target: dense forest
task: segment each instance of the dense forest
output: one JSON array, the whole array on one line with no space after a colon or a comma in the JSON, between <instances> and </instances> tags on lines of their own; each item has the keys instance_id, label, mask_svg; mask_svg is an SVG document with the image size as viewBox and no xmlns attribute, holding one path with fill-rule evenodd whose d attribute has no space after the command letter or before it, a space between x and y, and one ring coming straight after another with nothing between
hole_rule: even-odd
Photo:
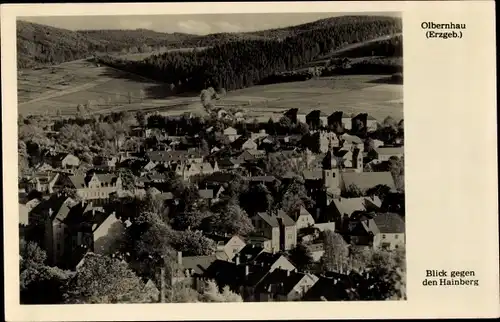
<instances>
[{"instance_id":1,"label":"dense forest","mask_svg":"<svg viewBox=\"0 0 500 322\"><path fill-rule=\"evenodd\" d=\"M213 46L203 51L191 52L171 52L151 56L142 61L125 61L110 56L100 57L101 62L108 65L167 83L171 84L179 91L199 91L207 87L222 88L232 90L258 84L270 76L277 73L295 69L312 60L319 55L324 55L347 45L401 32L401 19L389 17L368 17L349 16L330 19L331 23L322 28L311 29L286 38L282 40L267 39L263 40L249 40L235 41ZM333 23L338 19L342 22L337 24Z\"/></svg>"},{"instance_id":2,"label":"dense forest","mask_svg":"<svg viewBox=\"0 0 500 322\"><path fill-rule=\"evenodd\" d=\"M307 54L302 47L292 62L285 59L277 65L285 67L310 59L312 54L325 53L347 44L401 31L401 22L399 18L363 16L344 16L319 20L314 22L290 27L246 33L221 33L202 36L179 33L163 33L145 29L129 30L90 30L72 31L24 21L17 21L17 38L18 68L32 68L45 65L56 64L68 61L87 58L97 53L102 54L114 54L126 52L142 52L161 51L165 49L221 46L206 54L207 58L202 58L202 62L213 60L207 56L212 57L222 50L229 55L235 50L245 54L248 50L248 45L258 44L267 47L274 47L270 51L266 50L267 55L282 51L288 56L290 51L298 50L292 46L312 46ZM155 64L155 60L164 60L168 62L170 58L157 57L147 64ZM169 82L178 85L178 81L185 82L181 76L178 80ZM241 50L237 49L242 43L247 43ZM228 46L236 41L238 45ZM259 73L266 72L259 67ZM248 54L254 54L258 52L254 50ZM126 67L136 69L135 65ZM309 37L311 41L303 41ZM186 60L193 60L189 56ZM351 34L347 38L346 33Z\"/></svg>"},{"instance_id":3,"label":"dense forest","mask_svg":"<svg viewBox=\"0 0 500 322\"><path fill-rule=\"evenodd\" d=\"M193 35L177 33L169 34L144 29L130 30L96 30L74 31L23 21L17 21L17 36L18 68L31 68L49 64L57 64L68 61L86 58L97 53L116 53L124 51L140 52L144 46L156 48L167 46L173 48L179 48L184 46L183 41L195 36Z\"/></svg>"}]
</instances>

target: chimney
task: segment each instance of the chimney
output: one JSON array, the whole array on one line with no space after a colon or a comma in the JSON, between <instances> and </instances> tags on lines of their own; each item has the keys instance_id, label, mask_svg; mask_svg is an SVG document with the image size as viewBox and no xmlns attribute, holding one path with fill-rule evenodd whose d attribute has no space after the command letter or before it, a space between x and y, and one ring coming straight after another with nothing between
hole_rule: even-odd
<instances>
[{"instance_id":1,"label":"chimney","mask_svg":"<svg viewBox=\"0 0 500 322\"><path fill-rule=\"evenodd\" d=\"M249 274L249 265L245 265L245 276L248 276Z\"/></svg>"},{"instance_id":2,"label":"chimney","mask_svg":"<svg viewBox=\"0 0 500 322\"><path fill-rule=\"evenodd\" d=\"M291 276L290 275L290 270L286 270L287 277Z\"/></svg>"},{"instance_id":3,"label":"chimney","mask_svg":"<svg viewBox=\"0 0 500 322\"><path fill-rule=\"evenodd\" d=\"M177 253L177 263L180 265L182 265L182 253L183 252L179 251Z\"/></svg>"},{"instance_id":4,"label":"chimney","mask_svg":"<svg viewBox=\"0 0 500 322\"><path fill-rule=\"evenodd\" d=\"M235 257L235 263L236 265L240 265L240 257L238 253Z\"/></svg>"}]
</instances>

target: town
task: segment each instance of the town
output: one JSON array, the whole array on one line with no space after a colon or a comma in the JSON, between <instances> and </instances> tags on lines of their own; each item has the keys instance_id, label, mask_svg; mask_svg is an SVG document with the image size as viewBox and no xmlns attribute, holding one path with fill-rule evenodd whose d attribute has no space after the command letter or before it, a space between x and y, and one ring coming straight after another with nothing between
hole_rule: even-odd
<instances>
[{"instance_id":1,"label":"town","mask_svg":"<svg viewBox=\"0 0 500 322\"><path fill-rule=\"evenodd\" d=\"M25 303L81 303L228 302L385 300L406 298L404 171L404 123L389 116L379 121L366 113L352 115L335 110L329 115L317 109L307 113L295 107L271 117L250 117L242 110L217 105L218 99L226 93L223 89L208 88L201 93L202 100L210 100L205 115L188 113L172 116L157 112L120 112L108 114L82 114L71 117L28 116L19 118L19 204L21 272L21 300Z\"/></svg>"}]
</instances>

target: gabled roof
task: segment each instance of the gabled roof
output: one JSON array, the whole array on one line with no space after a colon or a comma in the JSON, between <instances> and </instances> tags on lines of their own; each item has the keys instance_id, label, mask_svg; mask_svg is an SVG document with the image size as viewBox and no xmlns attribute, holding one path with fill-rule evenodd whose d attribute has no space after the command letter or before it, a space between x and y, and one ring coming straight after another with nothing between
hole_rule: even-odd
<instances>
[{"instance_id":1,"label":"gabled roof","mask_svg":"<svg viewBox=\"0 0 500 322\"><path fill-rule=\"evenodd\" d=\"M84 188L86 187L85 176L81 175L72 175L74 176L69 176L69 179L74 187L77 189Z\"/></svg>"},{"instance_id":2,"label":"gabled roof","mask_svg":"<svg viewBox=\"0 0 500 322\"><path fill-rule=\"evenodd\" d=\"M359 173L353 172L346 172L342 174L342 178L346 188L353 184L362 190L366 190L376 186L380 184L385 185L392 189L395 189L395 184L391 172L363 172Z\"/></svg>"},{"instance_id":3,"label":"gabled roof","mask_svg":"<svg viewBox=\"0 0 500 322\"><path fill-rule=\"evenodd\" d=\"M271 216L268 214L263 212L259 212L254 216L259 217L265 222L272 227L279 227L279 224L276 216Z\"/></svg>"},{"instance_id":4,"label":"gabled roof","mask_svg":"<svg viewBox=\"0 0 500 322\"><path fill-rule=\"evenodd\" d=\"M316 283L310 288L304 296L302 300L305 301L345 301L353 299L353 295L350 289L354 286L347 275L343 275L335 278L330 278L320 277Z\"/></svg>"},{"instance_id":5,"label":"gabled roof","mask_svg":"<svg viewBox=\"0 0 500 322\"><path fill-rule=\"evenodd\" d=\"M264 250L262 247L251 244L248 244L242 248L238 253L238 255L240 259L240 263L245 263L253 261L260 253L264 252Z\"/></svg>"},{"instance_id":6,"label":"gabled roof","mask_svg":"<svg viewBox=\"0 0 500 322\"><path fill-rule=\"evenodd\" d=\"M345 133L341 135L340 138L345 141L352 144L363 144L363 142L358 136L352 135Z\"/></svg>"},{"instance_id":7,"label":"gabled roof","mask_svg":"<svg viewBox=\"0 0 500 322\"><path fill-rule=\"evenodd\" d=\"M404 147L379 147L374 149L379 155L394 155L403 154L404 152Z\"/></svg>"},{"instance_id":8,"label":"gabled roof","mask_svg":"<svg viewBox=\"0 0 500 322\"><path fill-rule=\"evenodd\" d=\"M201 152L197 150L192 151L184 150L176 150L172 151L151 151L146 153L148 159L154 162L182 162L187 160L191 158L202 158L203 156Z\"/></svg>"},{"instance_id":9,"label":"gabled roof","mask_svg":"<svg viewBox=\"0 0 500 322\"><path fill-rule=\"evenodd\" d=\"M278 223L281 219L281 221L285 227L294 226L295 226L295 221L286 214L283 210L279 210L277 214L278 219Z\"/></svg>"},{"instance_id":10,"label":"gabled roof","mask_svg":"<svg viewBox=\"0 0 500 322\"><path fill-rule=\"evenodd\" d=\"M250 177L245 177L246 180L253 182L264 182L271 183L277 180L276 179L274 176L252 176Z\"/></svg>"},{"instance_id":11,"label":"gabled roof","mask_svg":"<svg viewBox=\"0 0 500 322\"><path fill-rule=\"evenodd\" d=\"M306 180L320 180L324 177L323 176L322 170L318 170L320 169L316 170L304 170L302 174L303 174L303 178Z\"/></svg>"},{"instance_id":12,"label":"gabled roof","mask_svg":"<svg viewBox=\"0 0 500 322\"><path fill-rule=\"evenodd\" d=\"M405 233L405 223L401 217L397 214L390 213L386 213L375 216L372 220L375 224L377 228L379 233Z\"/></svg>"},{"instance_id":13,"label":"gabled roof","mask_svg":"<svg viewBox=\"0 0 500 322\"><path fill-rule=\"evenodd\" d=\"M264 279L260 282L257 288L259 292L275 292L282 295L288 295L299 282L304 278L306 278L307 275L303 273L293 272L281 269L277 269L272 272L266 275Z\"/></svg>"},{"instance_id":14,"label":"gabled roof","mask_svg":"<svg viewBox=\"0 0 500 322\"><path fill-rule=\"evenodd\" d=\"M192 256L182 257L182 267L185 269L192 269L196 275L203 275L207 269L211 264L217 260L217 257L214 255L209 255L207 256Z\"/></svg>"}]
</instances>

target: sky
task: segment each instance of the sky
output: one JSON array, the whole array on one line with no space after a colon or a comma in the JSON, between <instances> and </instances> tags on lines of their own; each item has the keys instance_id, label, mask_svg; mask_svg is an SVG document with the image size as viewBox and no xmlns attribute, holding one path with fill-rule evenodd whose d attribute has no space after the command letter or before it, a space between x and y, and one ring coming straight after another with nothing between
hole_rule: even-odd
<instances>
[{"instance_id":1,"label":"sky","mask_svg":"<svg viewBox=\"0 0 500 322\"><path fill-rule=\"evenodd\" d=\"M126 16L122 15L108 16L59 16L20 17L17 19L71 30L100 29L148 29L160 32L172 33L177 32L201 35L224 32L244 32L278 28L306 23L326 18L344 15L373 15L373 13L323 13L277 13L255 14L226 14L170 15ZM399 16L399 13L390 13L380 12L375 15Z\"/></svg>"}]
</instances>

